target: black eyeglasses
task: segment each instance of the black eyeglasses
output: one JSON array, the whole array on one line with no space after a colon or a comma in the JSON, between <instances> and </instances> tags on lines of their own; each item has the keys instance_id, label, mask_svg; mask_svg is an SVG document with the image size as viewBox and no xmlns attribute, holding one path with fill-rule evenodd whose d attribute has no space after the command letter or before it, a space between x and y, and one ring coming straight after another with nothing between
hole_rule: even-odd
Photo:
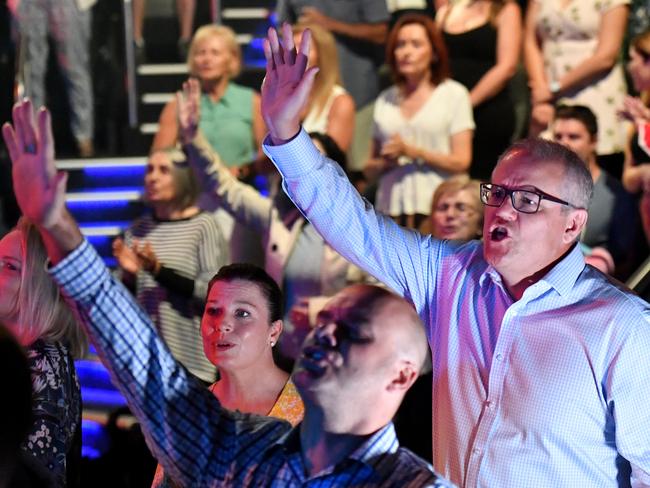
<instances>
[{"instance_id":1,"label":"black eyeglasses","mask_svg":"<svg viewBox=\"0 0 650 488\"><path fill-rule=\"evenodd\" d=\"M557 203L574 208L579 208L565 201L537 189L533 190L511 189L495 184L484 183L480 185L480 197L483 204L488 206L499 207L503 204L508 195L511 197L512 206L519 212L531 214L538 211L542 199Z\"/></svg>"}]
</instances>

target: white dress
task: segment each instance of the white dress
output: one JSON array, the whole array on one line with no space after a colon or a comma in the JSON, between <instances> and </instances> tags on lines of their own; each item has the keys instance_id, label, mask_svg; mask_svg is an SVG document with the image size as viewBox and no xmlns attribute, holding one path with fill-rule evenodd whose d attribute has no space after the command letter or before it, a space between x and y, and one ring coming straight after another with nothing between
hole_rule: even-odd
<instances>
[{"instance_id":1,"label":"white dress","mask_svg":"<svg viewBox=\"0 0 650 488\"><path fill-rule=\"evenodd\" d=\"M315 132L326 134L330 112L332 106L336 98L347 93L347 92L341 85L334 85L331 90L330 94L323 107L320 111L314 106L312 106L302 123L303 127L308 133Z\"/></svg>"},{"instance_id":2,"label":"white dress","mask_svg":"<svg viewBox=\"0 0 650 488\"><path fill-rule=\"evenodd\" d=\"M428 150L449 154L451 149L451 136L460 132L474 128L473 114L468 90L461 84L448 78L437 86L423 105L411 118L404 118L400 108L400 95L397 86L392 86L381 93L375 104L374 115L374 138L379 142L380 146L394 134L399 134L406 143ZM445 172L437 170L419 161L400 157L400 165L381 175L376 200L376 208L383 213L393 216L418 214L429 215L432 197L438 185L451 175Z\"/></svg>"}]
</instances>

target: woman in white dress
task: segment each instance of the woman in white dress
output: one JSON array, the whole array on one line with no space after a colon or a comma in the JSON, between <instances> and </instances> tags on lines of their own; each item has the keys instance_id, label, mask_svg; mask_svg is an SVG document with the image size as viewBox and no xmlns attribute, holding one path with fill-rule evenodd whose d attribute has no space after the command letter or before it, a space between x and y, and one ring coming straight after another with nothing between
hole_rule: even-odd
<instances>
[{"instance_id":1,"label":"woman in white dress","mask_svg":"<svg viewBox=\"0 0 650 488\"><path fill-rule=\"evenodd\" d=\"M400 18L390 33L387 45L387 63L391 69L395 84L381 93L375 104L372 153L365 170L367 178L380 177L375 207L393 217L400 224L417 229L430 213L432 196L437 186L449 176L468 171L472 156L472 139L474 124L469 93L463 85L450 79L447 55L441 35L433 20L423 15L409 14Z\"/></svg>"}]
</instances>

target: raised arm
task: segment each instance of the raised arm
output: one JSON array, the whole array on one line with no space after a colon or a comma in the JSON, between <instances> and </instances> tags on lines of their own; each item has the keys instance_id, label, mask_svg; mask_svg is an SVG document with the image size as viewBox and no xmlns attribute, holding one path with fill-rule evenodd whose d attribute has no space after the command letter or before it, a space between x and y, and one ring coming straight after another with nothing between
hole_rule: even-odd
<instances>
[{"instance_id":1,"label":"raised arm","mask_svg":"<svg viewBox=\"0 0 650 488\"><path fill-rule=\"evenodd\" d=\"M222 409L217 399L181 366L174 359L149 319L123 286L112 277L98 255L82 237L77 224L64 205L66 176L56 172L49 113L44 108L39 111L37 125L34 120L31 102L16 104L13 111L14 127L3 125L3 135L13 163L13 181L17 200L24 214L38 227L46 244L50 260L56 264L50 271L67 298L76 309L105 365L142 426L150 447L169 473L185 486L207 486L207 479L223 481L242 449L277 431L287 429L275 423L256 429L246 428L248 418Z\"/></svg>"},{"instance_id":2,"label":"raised arm","mask_svg":"<svg viewBox=\"0 0 650 488\"><path fill-rule=\"evenodd\" d=\"M183 84L183 91L177 94L176 103L178 109L180 130L179 135L189 162L203 187L220 206L239 221L254 228L259 232L267 232L272 205L270 199L261 195L256 189L239 181L222 163L218 154L214 151L201 134L198 128L200 117L200 87L197 80L191 79Z\"/></svg>"},{"instance_id":3,"label":"raised arm","mask_svg":"<svg viewBox=\"0 0 650 488\"><path fill-rule=\"evenodd\" d=\"M286 24L283 28L283 42L281 46L275 30L270 30L265 45L267 72L262 91L263 113L271 132L265 149L283 175L285 188L292 199L331 246L346 258L366 270L393 289L411 297L417 305L424 303L426 292L425 288L434 284L435 280L421 278L433 271L431 264L443 244L399 227L388 218L378 213L359 195L338 166L318 152L304 131L298 134L301 110L306 102L315 71L312 67L306 71L306 58L305 53L309 52L309 31L305 31L300 48L296 53L290 28Z\"/></svg>"}]
</instances>

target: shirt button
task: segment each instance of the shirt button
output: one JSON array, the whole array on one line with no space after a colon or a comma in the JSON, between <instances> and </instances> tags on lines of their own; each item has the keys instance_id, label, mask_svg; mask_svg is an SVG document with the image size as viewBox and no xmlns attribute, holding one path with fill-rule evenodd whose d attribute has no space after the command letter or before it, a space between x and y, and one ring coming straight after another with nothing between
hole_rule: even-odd
<instances>
[{"instance_id":1,"label":"shirt button","mask_svg":"<svg viewBox=\"0 0 650 488\"><path fill-rule=\"evenodd\" d=\"M491 400L487 400L485 403L485 407L489 409L490 410L494 410L494 404Z\"/></svg>"},{"instance_id":2,"label":"shirt button","mask_svg":"<svg viewBox=\"0 0 650 488\"><path fill-rule=\"evenodd\" d=\"M497 361L502 361L503 357L501 353L498 353L496 356Z\"/></svg>"},{"instance_id":3,"label":"shirt button","mask_svg":"<svg viewBox=\"0 0 650 488\"><path fill-rule=\"evenodd\" d=\"M481 453L481 449L479 448L474 448L473 451L472 451L474 455L480 455Z\"/></svg>"}]
</instances>

